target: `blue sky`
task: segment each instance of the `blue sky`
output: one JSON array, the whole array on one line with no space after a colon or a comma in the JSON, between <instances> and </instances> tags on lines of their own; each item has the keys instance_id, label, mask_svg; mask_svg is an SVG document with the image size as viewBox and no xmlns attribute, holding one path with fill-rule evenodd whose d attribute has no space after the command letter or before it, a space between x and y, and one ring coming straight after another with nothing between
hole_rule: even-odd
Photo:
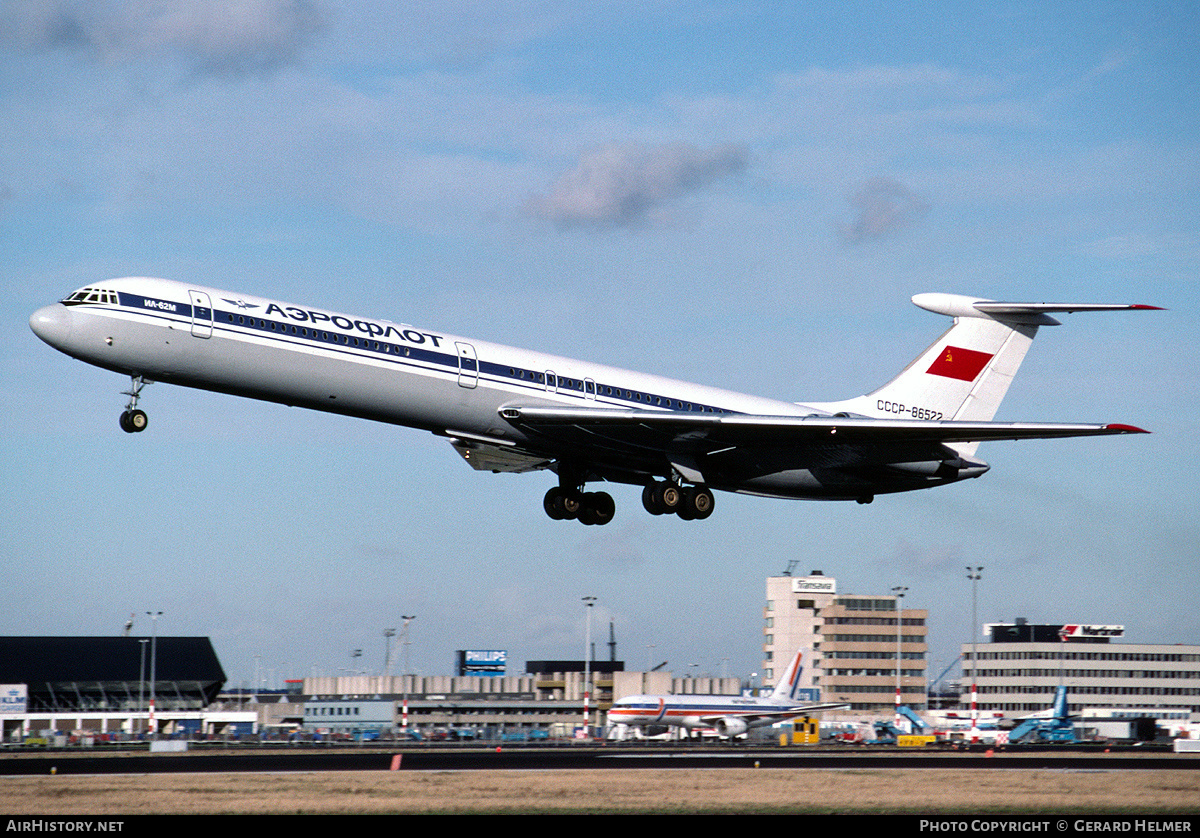
<instances>
[{"instance_id":1,"label":"blue sky","mask_svg":"<svg viewBox=\"0 0 1200 838\"><path fill-rule=\"evenodd\" d=\"M798 560L797 573L819 568L856 594L908 585L910 605L930 608L931 668L938 672L969 636L969 565L984 565L980 618L1125 624L1129 641L1200 643L1195 605L1196 281L1200 252L1199 27L1194 3L919 3L545 2L327 3L316 0L8 2L0 11L0 226L5 424L0 539L7 567L0 633L116 634L129 614L162 609L162 633L210 635L233 682L251 679L256 655L268 678L337 673L361 647L366 668L382 666L384 629L413 613L412 668L448 673L455 648L507 648L513 661L582 655L585 595L597 596L595 638L613 621L624 659L744 676L760 667L764 579ZM1168 312L1076 315L1038 337L998 419L1127 422L1152 429L1153 436L982 445L993 471L978 481L858 506L719 496L715 516L700 524L648 517L633 487L614 487L618 517L604 529L550 521L540 510L549 475L483 475L470 470L443 440L417 432L158 385L143 394L151 429L133 438L116 427L126 380L54 353L27 329L31 310L99 278L155 275L384 318L785 399L830 401L869 391L895 374L947 325L908 303L914 293L940 290L1002 299L1153 303Z\"/></svg>"}]
</instances>

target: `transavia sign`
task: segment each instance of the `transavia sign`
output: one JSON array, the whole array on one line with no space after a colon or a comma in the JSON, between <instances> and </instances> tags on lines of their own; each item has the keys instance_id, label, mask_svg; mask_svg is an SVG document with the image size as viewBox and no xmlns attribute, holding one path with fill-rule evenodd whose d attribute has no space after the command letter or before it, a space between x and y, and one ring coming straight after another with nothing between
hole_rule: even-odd
<instances>
[{"instance_id":1,"label":"transavia sign","mask_svg":"<svg viewBox=\"0 0 1200 838\"><path fill-rule=\"evenodd\" d=\"M792 589L794 593L825 594L836 594L836 580L830 577L820 576L808 576L793 579Z\"/></svg>"}]
</instances>

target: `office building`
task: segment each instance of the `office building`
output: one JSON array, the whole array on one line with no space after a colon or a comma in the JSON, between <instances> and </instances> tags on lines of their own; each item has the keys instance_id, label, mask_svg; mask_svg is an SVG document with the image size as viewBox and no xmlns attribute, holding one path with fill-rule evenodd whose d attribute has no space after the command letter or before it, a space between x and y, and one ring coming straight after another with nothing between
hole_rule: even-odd
<instances>
[{"instance_id":1,"label":"office building","mask_svg":"<svg viewBox=\"0 0 1200 838\"><path fill-rule=\"evenodd\" d=\"M847 702L853 711L888 713L895 708L898 642L902 702L919 711L925 707L927 610L921 609L898 609L903 599L893 595L838 594L836 579L815 571L804 577L783 576L767 578L764 618L764 653L762 678L765 688L774 685L798 650L806 652L800 685L812 700Z\"/></svg>"},{"instance_id":2,"label":"office building","mask_svg":"<svg viewBox=\"0 0 1200 838\"><path fill-rule=\"evenodd\" d=\"M1176 644L1131 644L1116 642L1124 636L1124 626L1085 624L1032 624L1020 619L1010 624L989 624L983 627L986 641L978 645L978 705L981 710L1018 714L1044 710L1051 704L1058 684L1066 685L1071 712L1103 710L1114 716L1183 720L1200 713L1200 646ZM975 674L971 644L962 645L964 676L963 707L969 706L971 676Z\"/></svg>"}]
</instances>

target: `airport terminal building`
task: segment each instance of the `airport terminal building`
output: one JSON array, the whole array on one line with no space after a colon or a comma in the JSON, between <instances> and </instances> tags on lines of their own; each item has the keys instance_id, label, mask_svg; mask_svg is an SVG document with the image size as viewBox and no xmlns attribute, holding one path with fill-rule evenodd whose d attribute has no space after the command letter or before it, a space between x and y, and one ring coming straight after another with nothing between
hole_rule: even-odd
<instances>
[{"instance_id":1,"label":"airport terminal building","mask_svg":"<svg viewBox=\"0 0 1200 838\"><path fill-rule=\"evenodd\" d=\"M303 728L332 734L353 733L367 728L395 732L407 727L426 739L447 736L480 739L503 738L566 737L585 727L585 677L583 661L530 661L523 675L405 676L344 676L304 679L300 697L304 707ZM625 672L621 661L592 661L586 725L595 732L606 724L605 714L614 701L629 695L649 693L740 695L741 681L733 678L675 678L670 672Z\"/></svg>"},{"instance_id":2,"label":"airport terminal building","mask_svg":"<svg viewBox=\"0 0 1200 838\"><path fill-rule=\"evenodd\" d=\"M511 674L502 666L485 675L460 665L460 675L347 676L295 680L284 693L223 692L225 675L207 638L0 637L0 735L6 742L47 735L136 739L150 732L162 736L407 736L482 739L565 737L599 733L613 702L631 695L740 695L748 683L736 678L678 678L666 671L626 672L621 661L529 661L523 673ZM971 678L978 676L979 709L1019 717L1049 708L1058 684L1066 685L1072 714L1185 722L1200 718L1200 645L1122 643L1123 627L1098 625L1033 625L1021 620L988 626L975 662L971 644L962 644L964 675L960 707L969 708ZM899 596L839 593L835 580L817 572L805 577L769 577L762 626L764 655L761 686L770 689L800 649L804 654L800 700L845 702L852 708L836 717L877 718L894 712L898 650L903 702L918 712L925 710L926 610L902 608ZM585 667L592 672L585 708ZM152 642L157 644L157 666L150 666ZM152 693L157 703L153 716L148 705Z\"/></svg>"},{"instance_id":3,"label":"airport terminal building","mask_svg":"<svg viewBox=\"0 0 1200 838\"><path fill-rule=\"evenodd\" d=\"M68 637L0 637L0 741L94 742L160 737L207 738L244 737L389 737L407 734L424 740L446 738L515 740L576 736L589 727L594 735L605 725L605 714L615 699L637 693L740 695L741 681L729 678L675 678L670 672L625 672L621 661L529 661L524 674L507 674L502 666L490 674L381 676L353 675L292 681L287 691L224 691L225 675L208 638Z\"/></svg>"},{"instance_id":4,"label":"airport terminal building","mask_svg":"<svg viewBox=\"0 0 1200 838\"><path fill-rule=\"evenodd\" d=\"M0 739L23 738L48 732L81 733L89 737L136 736L147 732L184 730L211 733L252 727L252 716L214 712L210 709L227 679L208 637L134 637L0 636Z\"/></svg>"},{"instance_id":5,"label":"airport terminal building","mask_svg":"<svg viewBox=\"0 0 1200 838\"><path fill-rule=\"evenodd\" d=\"M963 708L970 706L970 679L977 673L978 708L1013 715L1045 710L1052 702L1057 686L1066 685L1071 713L1104 713L1116 717L1148 717L1164 720L1187 720L1200 712L1200 646L1177 644L1130 644L1115 642L1124 636L1124 626L1074 624L1034 625L1020 619L1010 624L988 624L983 627L985 641L978 645L978 669L973 665L971 644L963 644Z\"/></svg>"}]
</instances>

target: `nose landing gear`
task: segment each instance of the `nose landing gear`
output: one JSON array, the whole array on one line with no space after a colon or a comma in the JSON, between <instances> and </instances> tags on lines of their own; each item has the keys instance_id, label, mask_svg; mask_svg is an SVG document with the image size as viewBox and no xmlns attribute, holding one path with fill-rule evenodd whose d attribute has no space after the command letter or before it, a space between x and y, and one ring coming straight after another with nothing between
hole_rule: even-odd
<instances>
[{"instance_id":1,"label":"nose landing gear","mask_svg":"<svg viewBox=\"0 0 1200 838\"><path fill-rule=\"evenodd\" d=\"M140 393L146 382L141 375L133 375L131 379L131 388L122 394L130 396L130 400L120 417L119 422L121 429L128 433L138 433L144 431L148 424L148 417L145 412L137 408Z\"/></svg>"}]
</instances>

